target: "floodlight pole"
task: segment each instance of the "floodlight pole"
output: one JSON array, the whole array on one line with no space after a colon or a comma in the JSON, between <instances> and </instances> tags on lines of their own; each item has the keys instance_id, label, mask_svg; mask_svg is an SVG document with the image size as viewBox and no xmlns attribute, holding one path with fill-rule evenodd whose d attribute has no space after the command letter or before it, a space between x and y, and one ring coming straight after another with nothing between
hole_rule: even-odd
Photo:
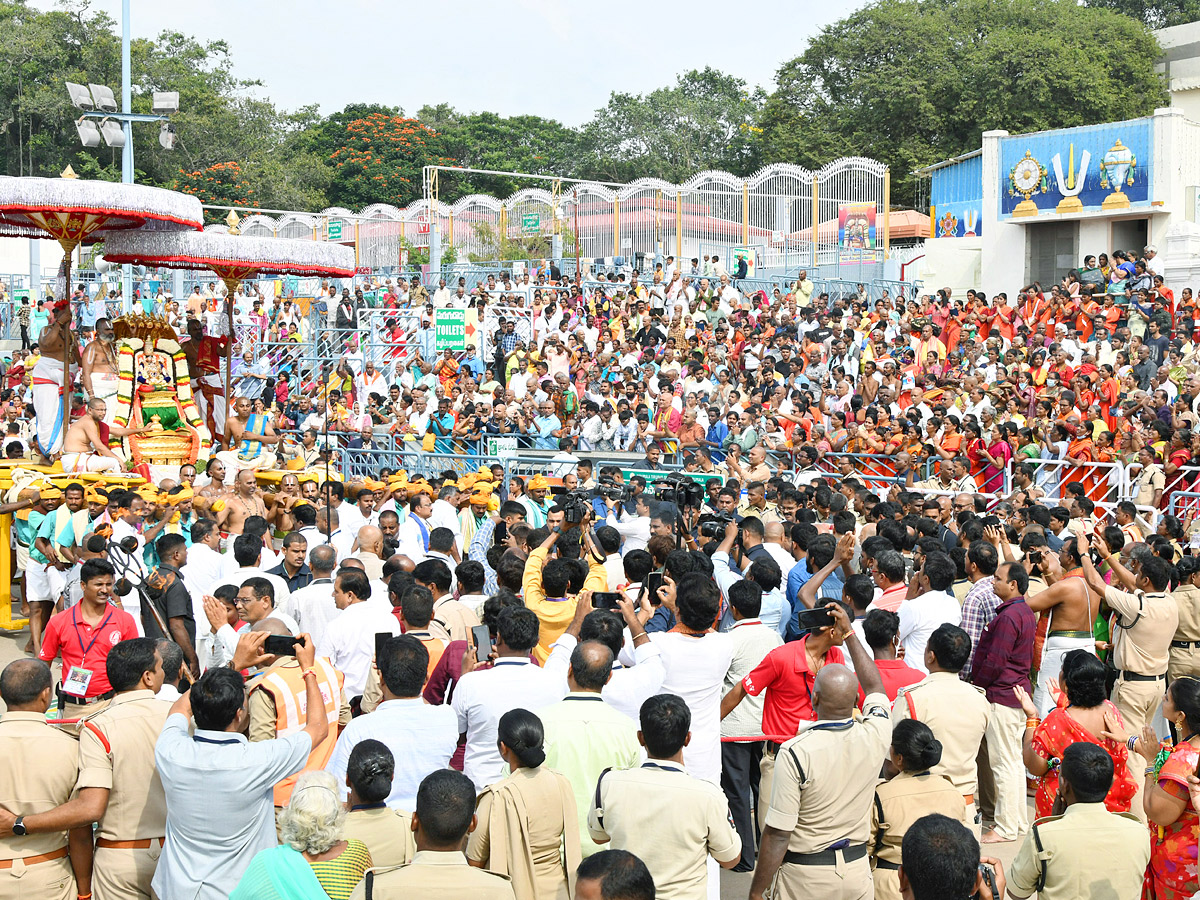
<instances>
[{"instance_id":1,"label":"floodlight pole","mask_svg":"<svg viewBox=\"0 0 1200 900\"><path fill-rule=\"evenodd\" d=\"M122 0L122 44L121 48L122 80L122 113L127 117L132 114L131 59L131 0ZM122 150L122 182L131 185L134 181L134 158L132 120L125 117L123 124L125 144ZM123 313L129 313L132 303L132 267L126 263L122 268L122 279ZM68 296L70 296L70 285L68 285Z\"/></svg>"}]
</instances>

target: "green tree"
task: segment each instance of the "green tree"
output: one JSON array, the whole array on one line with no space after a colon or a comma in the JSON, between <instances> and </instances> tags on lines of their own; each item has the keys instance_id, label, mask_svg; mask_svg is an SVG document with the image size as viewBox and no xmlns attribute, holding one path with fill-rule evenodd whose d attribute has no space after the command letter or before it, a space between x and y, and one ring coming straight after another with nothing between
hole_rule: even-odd
<instances>
[{"instance_id":1,"label":"green tree","mask_svg":"<svg viewBox=\"0 0 1200 900\"><path fill-rule=\"evenodd\" d=\"M414 119L374 113L364 118L353 120L346 125L346 135L342 145L331 156L335 171L329 194L332 203L354 210L376 203L388 203L403 207L422 196L422 168L429 164L454 164L441 153L441 140L437 132Z\"/></svg>"},{"instance_id":2,"label":"green tree","mask_svg":"<svg viewBox=\"0 0 1200 900\"><path fill-rule=\"evenodd\" d=\"M890 165L894 202L913 203L916 195L912 169L980 147L982 131L1003 128L1014 133L1119 120L1147 114L1167 101L1163 78L1153 70L1160 49L1145 25L1111 11L1078 6L1073 0L881 0L822 30L802 55L782 65L777 75L778 90L769 98L762 117L764 149L768 161L793 161L815 168L843 155L866 155Z\"/></svg>"},{"instance_id":3,"label":"green tree","mask_svg":"<svg viewBox=\"0 0 1200 900\"><path fill-rule=\"evenodd\" d=\"M613 92L609 101L582 130L580 167L591 177L610 182L627 182L640 177L658 177L677 184L703 169L722 169L738 175L750 175L759 163L758 119L765 96L760 90L749 92L744 81L708 67L679 75L675 85L640 95Z\"/></svg>"},{"instance_id":4,"label":"green tree","mask_svg":"<svg viewBox=\"0 0 1200 900\"><path fill-rule=\"evenodd\" d=\"M1088 0L1088 6L1108 9L1136 19L1155 29L1188 23L1200 20L1200 0Z\"/></svg>"},{"instance_id":5,"label":"green tree","mask_svg":"<svg viewBox=\"0 0 1200 900\"><path fill-rule=\"evenodd\" d=\"M195 196L204 204L212 204L224 206L248 206L257 205L254 188L246 177L240 164L234 160L190 172L181 170L171 187L175 190ZM228 214L227 210L205 210L206 223L221 222Z\"/></svg>"}]
</instances>

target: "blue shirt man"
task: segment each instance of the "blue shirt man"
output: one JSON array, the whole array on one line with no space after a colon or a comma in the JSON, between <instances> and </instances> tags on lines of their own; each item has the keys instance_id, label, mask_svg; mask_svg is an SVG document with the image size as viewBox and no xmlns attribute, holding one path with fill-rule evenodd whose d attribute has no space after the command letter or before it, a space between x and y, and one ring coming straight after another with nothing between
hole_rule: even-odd
<instances>
[{"instance_id":1,"label":"blue shirt man","mask_svg":"<svg viewBox=\"0 0 1200 900\"><path fill-rule=\"evenodd\" d=\"M534 449L551 450L558 450L558 436L553 433L561 430L562 424L554 413L552 403L543 403L541 407L541 415L534 418L532 423L535 434Z\"/></svg>"}]
</instances>

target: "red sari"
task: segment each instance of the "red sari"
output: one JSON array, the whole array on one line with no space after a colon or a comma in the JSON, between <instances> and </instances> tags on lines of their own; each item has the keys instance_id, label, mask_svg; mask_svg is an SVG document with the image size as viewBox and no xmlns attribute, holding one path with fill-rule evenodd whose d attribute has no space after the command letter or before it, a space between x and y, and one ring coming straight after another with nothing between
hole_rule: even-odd
<instances>
[{"instance_id":1,"label":"red sari","mask_svg":"<svg viewBox=\"0 0 1200 900\"><path fill-rule=\"evenodd\" d=\"M1128 812L1138 786L1128 769L1128 751L1125 745L1108 739L1099 739L1068 714L1065 708L1058 708L1051 711L1034 732L1031 744L1033 750L1044 759L1061 759L1064 751L1073 743L1084 742L1095 744L1103 748L1113 760L1114 770L1113 782L1104 803L1110 812ZM1037 792L1035 798L1035 810L1037 818L1050 815L1059 782L1059 768L1052 768L1037 780ZM1113 704L1105 699L1105 710L1113 713L1124 727L1123 719Z\"/></svg>"},{"instance_id":2,"label":"red sari","mask_svg":"<svg viewBox=\"0 0 1200 900\"><path fill-rule=\"evenodd\" d=\"M1176 821L1166 826L1150 825L1152 849L1143 892L1143 900L1187 900L1200 889L1200 880L1197 875L1198 830L1200 826L1200 818L1190 803L1187 777L1196 772L1200 752L1186 742L1181 742L1171 752L1158 774L1158 785L1173 797L1186 802L1184 810Z\"/></svg>"}]
</instances>

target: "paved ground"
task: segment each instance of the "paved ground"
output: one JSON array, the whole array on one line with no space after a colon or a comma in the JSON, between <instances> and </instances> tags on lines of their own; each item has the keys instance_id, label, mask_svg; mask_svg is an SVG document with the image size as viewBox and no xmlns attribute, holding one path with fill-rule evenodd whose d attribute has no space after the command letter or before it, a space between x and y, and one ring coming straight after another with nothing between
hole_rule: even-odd
<instances>
[{"instance_id":1,"label":"paved ground","mask_svg":"<svg viewBox=\"0 0 1200 900\"><path fill-rule=\"evenodd\" d=\"M725 870L721 874L721 900L744 900L748 895L752 877L752 873L734 873ZM0 669L15 659L25 656L23 651L29 636L28 629L18 632L0 632ZM1019 843L992 845L985 849L984 853L998 857L1006 867L1014 857ZM1032 801L1029 812L1032 818Z\"/></svg>"}]
</instances>

